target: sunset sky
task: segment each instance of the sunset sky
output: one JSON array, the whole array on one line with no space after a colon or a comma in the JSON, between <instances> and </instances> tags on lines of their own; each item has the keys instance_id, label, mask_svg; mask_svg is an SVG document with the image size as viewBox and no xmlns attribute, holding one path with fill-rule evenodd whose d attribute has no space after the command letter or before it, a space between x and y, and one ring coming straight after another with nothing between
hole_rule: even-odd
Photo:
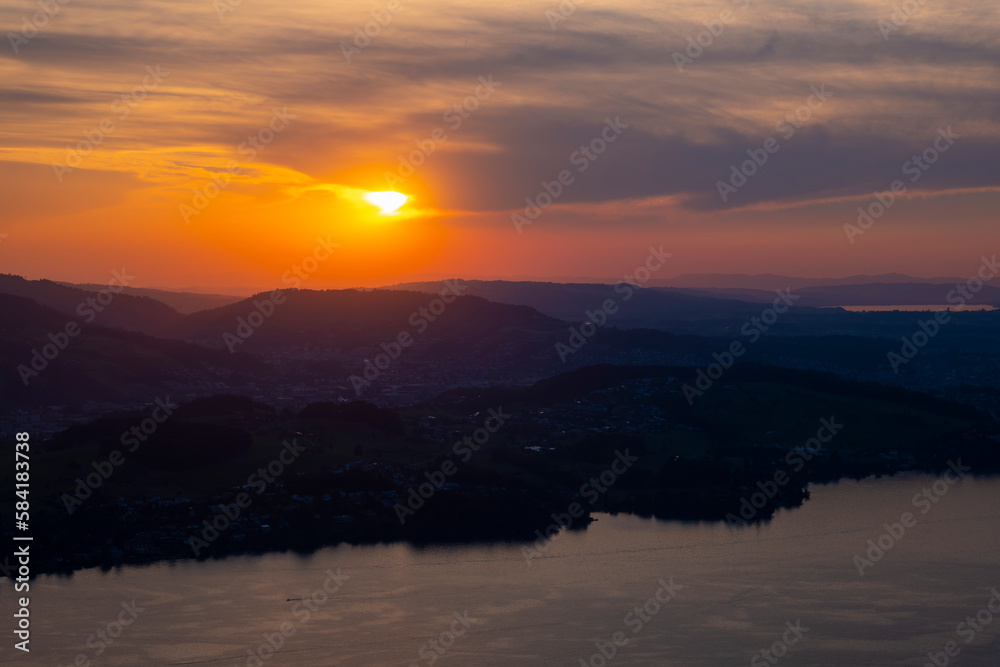
<instances>
[{"instance_id":1,"label":"sunset sky","mask_svg":"<svg viewBox=\"0 0 1000 667\"><path fill-rule=\"evenodd\" d=\"M791 0L471 2L198 0L37 2L2 0L0 12L5 39L0 51L0 270L33 278L105 283L122 266L137 276L136 285L214 289L279 286L284 272L313 254L318 238L340 245L302 287L345 287L454 276L560 279L622 277L645 259L651 244L674 254L659 279L682 273L780 273L814 277L897 271L919 276L972 275L983 255L1000 251L1000 6L993 0L810 2ZM853 244L844 229L898 178L907 189ZM529 226L511 221L565 170L572 180ZM382 215L362 198L365 192L396 189L410 198L397 215ZM723 201L718 182L730 180L732 167L752 158L747 151L768 159ZM936 159L925 171L906 163L929 148ZM604 150L592 159L577 151L590 144Z\"/></svg>"}]
</instances>

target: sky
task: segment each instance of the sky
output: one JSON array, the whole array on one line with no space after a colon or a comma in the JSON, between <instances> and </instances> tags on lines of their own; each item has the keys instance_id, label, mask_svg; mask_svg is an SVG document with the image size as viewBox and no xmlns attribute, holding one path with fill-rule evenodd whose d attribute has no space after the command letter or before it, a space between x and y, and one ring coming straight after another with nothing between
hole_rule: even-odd
<instances>
[{"instance_id":1,"label":"sky","mask_svg":"<svg viewBox=\"0 0 1000 667\"><path fill-rule=\"evenodd\" d=\"M1000 246L1000 5L990 0L859 1L737 0L505 2L188 0L1 2L0 15L0 271L35 278L100 283L124 266L140 286L211 289L279 286L290 269L302 274L301 287L371 286L445 277L540 279L619 279L641 265L654 247L673 254L657 279L685 273L775 273L817 278L897 272L918 276L969 275ZM387 189L410 197L396 215L383 215L361 197Z\"/></svg>"}]
</instances>

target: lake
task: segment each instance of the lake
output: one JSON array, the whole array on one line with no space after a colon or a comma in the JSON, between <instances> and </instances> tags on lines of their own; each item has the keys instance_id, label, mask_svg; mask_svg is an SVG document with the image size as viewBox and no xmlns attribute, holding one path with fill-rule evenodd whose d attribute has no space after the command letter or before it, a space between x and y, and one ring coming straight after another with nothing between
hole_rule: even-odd
<instances>
[{"instance_id":1,"label":"lake","mask_svg":"<svg viewBox=\"0 0 1000 667\"><path fill-rule=\"evenodd\" d=\"M33 582L31 656L14 651L10 630L0 653L4 663L51 665L459 665L923 665L953 641L951 665L1000 665L1000 614L989 610L994 589L1000 589L1000 479L966 477L952 485L922 474L812 486L812 497L802 508L779 512L770 524L732 529L721 523L689 524L603 514L584 532L561 533L529 562L517 544L418 549L403 544L327 548L307 558L286 554L81 572L70 578L44 577ZM886 548L878 560L859 566L854 556L866 558L870 539ZM891 527L909 512L909 527ZM913 498L925 488L934 501ZM977 631L965 622L979 613ZM4 599L10 600L11 586L3 583Z\"/></svg>"}]
</instances>

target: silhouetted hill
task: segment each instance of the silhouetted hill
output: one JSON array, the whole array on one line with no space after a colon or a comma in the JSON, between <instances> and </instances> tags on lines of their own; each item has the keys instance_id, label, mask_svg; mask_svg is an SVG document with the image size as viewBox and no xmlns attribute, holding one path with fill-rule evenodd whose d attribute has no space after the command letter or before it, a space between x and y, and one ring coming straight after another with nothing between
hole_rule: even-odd
<instances>
[{"instance_id":1,"label":"silhouetted hill","mask_svg":"<svg viewBox=\"0 0 1000 667\"><path fill-rule=\"evenodd\" d=\"M940 472L958 460L979 475L1000 469L997 424L978 411L928 395L843 380L831 375L740 363L728 371L725 380L689 405L681 387L696 371L688 367L603 365L577 369L521 389L457 390L399 413L366 404L313 404L299 413L270 414L245 398L241 404L253 413L235 414L236 396L214 397L201 402L199 418L185 417L182 409L125 457L113 475L91 492L80 480L82 472L127 443L125 436L143 414L119 415L59 432L37 450L42 461L33 480L33 510L50 531L34 560L36 571L49 572L95 565L295 549L305 554L324 545L402 540L417 544L469 541L528 540L583 493L582 485L602 474L610 461L623 460L628 468L591 499L576 528L587 526L592 512L626 512L649 518L765 522L780 508L796 508L809 499L808 484L908 471ZM250 486L252 497L231 524L193 551L192 525L206 525ZM780 470L787 476L750 515L739 515L746 497ZM293 473L264 478L262 471L283 451L295 458L278 458ZM415 512L404 514L410 495L436 487ZM474 435L487 416L503 425L484 440ZM390 424L390 429L356 429L351 425ZM84 553L82 561L67 561L66 554ZM129 521L109 521L116 511Z\"/></svg>"},{"instance_id":2,"label":"silhouetted hill","mask_svg":"<svg viewBox=\"0 0 1000 667\"><path fill-rule=\"evenodd\" d=\"M251 398L239 395L226 394L197 398L183 404L175 412L175 416L179 418L194 418L210 416L234 416L238 417L255 416L273 416L276 412L275 408L267 404L252 400Z\"/></svg>"},{"instance_id":3,"label":"silhouetted hill","mask_svg":"<svg viewBox=\"0 0 1000 667\"><path fill-rule=\"evenodd\" d=\"M571 322L589 321L587 313L599 311L607 299L613 299L618 310L608 318L608 324L628 328L640 327L669 328L677 324L704 321L737 323L760 313L760 305L732 299L720 299L705 295L698 295L654 289L636 288L630 285L576 284L471 280L465 282L469 287L468 293L499 303L527 305L547 315ZM427 292L440 290L440 283L408 283L385 289L414 289ZM771 301L776 297L772 292Z\"/></svg>"},{"instance_id":4,"label":"silhouetted hill","mask_svg":"<svg viewBox=\"0 0 1000 667\"><path fill-rule=\"evenodd\" d=\"M483 404L483 398L508 405L525 405L536 408L578 400L597 390L614 388L631 380L650 378L673 378L680 383L695 383L699 368L672 366L632 366L598 365L580 368L541 380L526 388L494 389L479 391L462 389L446 392L432 403L468 405ZM771 383L789 388L820 392L826 395L875 400L949 418L969 420L985 420L986 415L972 407L923 393L872 383L847 380L830 373L782 368L754 363L738 363L726 372L723 382L730 386L748 383Z\"/></svg>"},{"instance_id":5,"label":"silhouetted hill","mask_svg":"<svg viewBox=\"0 0 1000 667\"><path fill-rule=\"evenodd\" d=\"M71 427L55 435L44 444L47 451L60 451L96 443L101 456L106 456L114 450L123 450L125 442L135 449L128 456L151 470L166 471L188 471L223 463L250 451L253 436L241 429L216 423L190 422L177 418L165 420L156 430L141 441L127 434L142 416L116 418L106 417L91 423Z\"/></svg>"},{"instance_id":6,"label":"silhouetted hill","mask_svg":"<svg viewBox=\"0 0 1000 667\"><path fill-rule=\"evenodd\" d=\"M302 419L311 420L322 420L340 423L356 423L365 424L376 428L389 435L403 435L404 431L403 423L398 413L380 408L368 402L359 401L344 403L321 402L308 405L302 409L298 416Z\"/></svg>"},{"instance_id":7,"label":"silhouetted hill","mask_svg":"<svg viewBox=\"0 0 1000 667\"><path fill-rule=\"evenodd\" d=\"M803 287L794 290L794 294L799 297L796 306L819 307L879 305L948 305L948 295L954 291L956 283L868 283L864 284ZM682 293L697 296L710 296L723 299L739 299L758 302L768 302L774 299L774 292L741 288L683 288L661 287L656 289L669 293ZM969 301L969 305L1000 305L1000 287L987 285ZM953 297L951 304L953 308L958 305Z\"/></svg>"},{"instance_id":8,"label":"silhouetted hill","mask_svg":"<svg viewBox=\"0 0 1000 667\"><path fill-rule=\"evenodd\" d=\"M875 275L858 275L841 278L805 278L772 274L683 274L669 279L651 280L650 286L669 286L681 288L704 288L743 289L767 291L790 288L797 289L814 286L859 285L878 283L909 283L952 284L964 281L964 278L946 277L920 278L898 273Z\"/></svg>"},{"instance_id":9,"label":"silhouetted hill","mask_svg":"<svg viewBox=\"0 0 1000 667\"><path fill-rule=\"evenodd\" d=\"M232 356L179 341L157 339L137 333L90 324L80 324L80 334L62 339L67 322L76 320L27 298L0 293L0 365L5 370L0 375L0 400L7 407L53 404L77 405L87 401L135 401L147 400L164 392L168 381L182 377L209 380L215 372L232 373L239 368ZM47 344L50 355L56 348L50 334L65 344L53 359L39 358L32 351L40 352ZM35 370L37 375L29 375L27 387L22 380L19 365ZM239 365L247 372L253 372L258 363L248 358Z\"/></svg>"},{"instance_id":10,"label":"silhouetted hill","mask_svg":"<svg viewBox=\"0 0 1000 667\"><path fill-rule=\"evenodd\" d=\"M959 295L954 293L956 283L935 284L921 283L872 283L863 285L810 287L802 288L796 292L801 298L800 304L813 306L864 305L937 305L948 304L947 295L952 294L951 307L955 308L958 304L955 299ZM1000 287L986 285L973 298L968 300L968 305L1000 305Z\"/></svg>"},{"instance_id":11,"label":"silhouetted hill","mask_svg":"<svg viewBox=\"0 0 1000 667\"><path fill-rule=\"evenodd\" d=\"M83 324L95 324L106 327L118 327L126 330L142 332L148 335L162 335L166 329L178 323L183 316L166 304L146 296L133 296L124 291L115 295L106 285L99 288L107 292L102 305L95 291L73 287L47 280L27 280L18 276L3 273L0 277L0 293L29 298Z\"/></svg>"},{"instance_id":12,"label":"silhouetted hill","mask_svg":"<svg viewBox=\"0 0 1000 667\"><path fill-rule=\"evenodd\" d=\"M220 307L240 301L244 297L225 294L206 294L194 292L174 291L150 288L125 287L122 294L138 297L148 297L165 304L182 314L187 314ZM106 285L94 284L79 284L60 282L57 284L77 289L94 292L106 289Z\"/></svg>"},{"instance_id":13,"label":"silhouetted hill","mask_svg":"<svg viewBox=\"0 0 1000 667\"><path fill-rule=\"evenodd\" d=\"M274 305L269 300L273 293L262 293L231 305L190 315L172 331L175 335L216 347L223 346L223 333L236 334L240 318L246 319L254 312L262 312L255 304L271 304L263 308L271 313L246 341L246 348L301 344L320 344L347 349L395 340L403 331L422 341L448 339L458 346L471 341L479 345L499 345L511 337L550 337L554 332L565 333L565 324L527 307L493 303L474 296L457 296L451 304L445 304L436 297L417 291L363 291L350 290L285 290L280 294L281 303ZM443 289L439 283L435 293Z\"/></svg>"}]
</instances>

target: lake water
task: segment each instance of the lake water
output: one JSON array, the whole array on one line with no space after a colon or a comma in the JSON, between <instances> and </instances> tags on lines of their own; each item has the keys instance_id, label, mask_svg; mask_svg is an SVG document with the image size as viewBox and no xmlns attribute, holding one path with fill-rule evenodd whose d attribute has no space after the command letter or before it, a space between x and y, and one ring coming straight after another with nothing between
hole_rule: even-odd
<instances>
[{"instance_id":1,"label":"lake water","mask_svg":"<svg viewBox=\"0 0 1000 667\"><path fill-rule=\"evenodd\" d=\"M530 565L517 545L417 549L404 545L329 548L306 558L285 554L76 573L72 578L43 577L33 583L31 656L13 650L9 628L0 653L2 664L47 665L439 665L603 665L595 641L611 652L613 634L623 632L609 665L922 665L953 640L961 653L948 664L1000 665L1000 615L986 610L994 588L1000 589L1000 480L965 478L952 486L939 482L937 503L916 507L912 498L937 479L924 475L813 486L812 499L799 509L780 512L769 525L732 530L723 524L688 524L603 515L584 532L560 534ZM907 511L917 521L861 576L853 560ZM301 600L321 588L337 570L348 577L330 598L315 594L312 612ZM263 643L266 634L282 646L263 660L249 658ZM663 604L650 603L640 617L632 610L658 594L664 600L672 578L674 598ZM131 618L121 607L135 599L142 611L121 631L116 622ZM975 631L958 624L977 613L992 620ZM97 656L103 642L95 634L99 629L120 635ZM12 586L2 583L8 625ZM773 664L758 654L776 644ZM289 636L277 641L282 625Z\"/></svg>"}]
</instances>

